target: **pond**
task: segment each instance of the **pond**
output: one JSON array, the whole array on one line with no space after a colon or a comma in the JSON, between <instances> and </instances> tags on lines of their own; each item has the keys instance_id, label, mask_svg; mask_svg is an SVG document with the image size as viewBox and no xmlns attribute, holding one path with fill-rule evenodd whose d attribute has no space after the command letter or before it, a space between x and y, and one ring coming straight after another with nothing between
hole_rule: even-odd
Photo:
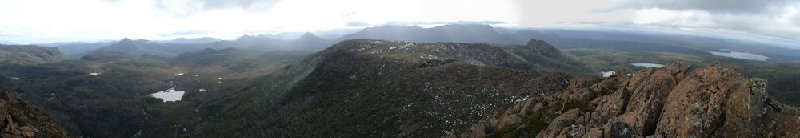
<instances>
[{"instance_id":1,"label":"pond","mask_svg":"<svg viewBox=\"0 0 800 138\"><path fill-rule=\"evenodd\" d=\"M178 91L174 90L175 86L164 91L159 91L155 93L154 93L150 95L156 98L164 100L162 101L165 102L169 102L180 101L185 92L186 91Z\"/></svg>"},{"instance_id":2,"label":"pond","mask_svg":"<svg viewBox=\"0 0 800 138\"><path fill-rule=\"evenodd\" d=\"M652 63L632 63L630 64L637 67L654 68L661 68L666 66L664 64Z\"/></svg>"},{"instance_id":3,"label":"pond","mask_svg":"<svg viewBox=\"0 0 800 138\"><path fill-rule=\"evenodd\" d=\"M765 61L769 59L769 57L763 55L759 55L747 52L729 51L724 50L720 51L708 51L713 55L727 57L733 58L740 59L752 60Z\"/></svg>"}]
</instances>

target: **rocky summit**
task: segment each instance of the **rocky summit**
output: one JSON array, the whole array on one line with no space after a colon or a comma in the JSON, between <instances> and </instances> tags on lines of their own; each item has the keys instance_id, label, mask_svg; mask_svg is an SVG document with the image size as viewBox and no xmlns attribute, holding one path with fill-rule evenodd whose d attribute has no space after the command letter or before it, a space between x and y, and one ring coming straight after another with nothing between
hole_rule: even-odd
<instances>
[{"instance_id":1,"label":"rocky summit","mask_svg":"<svg viewBox=\"0 0 800 138\"><path fill-rule=\"evenodd\" d=\"M21 101L18 99L14 98L6 91L0 89L0 137L7 138L20 138L43 137L51 137L56 138L65 137L69 137L66 132L58 127L55 122L46 115L38 108Z\"/></svg>"},{"instance_id":2,"label":"rocky summit","mask_svg":"<svg viewBox=\"0 0 800 138\"><path fill-rule=\"evenodd\" d=\"M687 65L671 64L663 69L644 69L629 75L622 73L600 80L572 79L569 87L560 93L528 99L514 106L480 121L464 132L450 134L449 137L798 137L800 119L797 109L775 101L766 94L766 80L746 77L731 68L716 63L706 67L698 68L691 71Z\"/></svg>"}]
</instances>

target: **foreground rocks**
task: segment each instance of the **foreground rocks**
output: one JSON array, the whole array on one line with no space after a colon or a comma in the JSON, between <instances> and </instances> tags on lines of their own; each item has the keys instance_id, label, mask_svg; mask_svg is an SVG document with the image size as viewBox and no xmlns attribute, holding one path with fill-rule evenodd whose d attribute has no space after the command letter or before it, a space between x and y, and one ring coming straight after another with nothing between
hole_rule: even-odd
<instances>
[{"instance_id":1,"label":"foreground rocks","mask_svg":"<svg viewBox=\"0 0 800 138\"><path fill-rule=\"evenodd\" d=\"M766 81L761 79L748 79L738 72L719 64L714 64L707 67L699 68L689 73L689 67L672 63L663 69L649 69L641 70L631 75L616 75L602 80L592 81L581 79L573 79L568 89L560 93L528 99L502 112L481 121L462 133L448 135L452 137L652 137L798 137L800 120L797 109L772 100L766 94Z\"/></svg>"},{"instance_id":2,"label":"foreground rocks","mask_svg":"<svg viewBox=\"0 0 800 138\"><path fill-rule=\"evenodd\" d=\"M20 138L43 137L69 137L64 130L57 127L54 121L47 116L38 108L30 105L12 97L8 92L0 90L0 137L7 138Z\"/></svg>"}]
</instances>

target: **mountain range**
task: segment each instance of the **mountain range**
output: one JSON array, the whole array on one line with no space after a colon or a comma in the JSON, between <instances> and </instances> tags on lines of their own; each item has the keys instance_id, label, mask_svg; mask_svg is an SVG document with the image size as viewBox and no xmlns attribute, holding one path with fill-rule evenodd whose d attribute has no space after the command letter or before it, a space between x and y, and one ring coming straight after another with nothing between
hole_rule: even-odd
<instances>
[{"instance_id":1,"label":"mountain range","mask_svg":"<svg viewBox=\"0 0 800 138\"><path fill-rule=\"evenodd\" d=\"M64 130L69 135L89 137L434 137L734 137L796 137L799 122L796 107L800 67L790 49L724 39L702 38L661 34L639 35L631 32L559 30L506 30L484 25L447 25L429 28L401 26L372 27L337 39L325 39L311 33L304 33L297 39L277 39L262 35L245 35L238 39L207 42L172 42L126 39L92 50L75 50L83 53L62 53L59 49L34 46L0 46L0 58L0 71L0 88L9 90L7 95L19 98L40 109L40 120L45 113L54 123L44 123ZM714 55L711 51L736 52L769 56L769 60L756 60L727 55ZM174 97L158 97L162 93L181 94Z\"/></svg>"}]
</instances>

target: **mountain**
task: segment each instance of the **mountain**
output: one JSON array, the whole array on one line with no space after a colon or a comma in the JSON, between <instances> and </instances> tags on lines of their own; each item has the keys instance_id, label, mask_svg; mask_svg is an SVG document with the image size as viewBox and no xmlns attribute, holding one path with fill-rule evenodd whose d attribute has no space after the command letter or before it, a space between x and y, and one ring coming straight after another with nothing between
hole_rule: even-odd
<instances>
[{"instance_id":1,"label":"mountain","mask_svg":"<svg viewBox=\"0 0 800 138\"><path fill-rule=\"evenodd\" d=\"M477 137L646 137L798 137L800 120L797 108L784 105L769 97L766 92L766 80L745 77L736 71L717 63L709 66L695 69L690 72L689 67L678 64L671 64L663 69L647 69L638 71L631 75L616 75L600 80L573 79L566 90L546 96L530 98L502 112L498 112L474 125L461 134L453 134L449 136Z\"/></svg>"},{"instance_id":2,"label":"mountain","mask_svg":"<svg viewBox=\"0 0 800 138\"><path fill-rule=\"evenodd\" d=\"M0 45L0 63L25 64L36 64L61 61L67 58L63 54L56 48L41 47L32 45Z\"/></svg>"},{"instance_id":3,"label":"mountain","mask_svg":"<svg viewBox=\"0 0 800 138\"><path fill-rule=\"evenodd\" d=\"M321 40L323 39L317 36L312 33L308 32L306 32L298 39L303 40Z\"/></svg>"},{"instance_id":4,"label":"mountain","mask_svg":"<svg viewBox=\"0 0 800 138\"><path fill-rule=\"evenodd\" d=\"M191 123L200 125L193 128L206 128L193 132L202 135L223 137L228 136L272 136L307 137L322 136L371 137L444 135L446 131L462 129L489 114L508 107L517 101L564 89L569 76L548 69L569 65L560 55L557 50L537 40L532 40L531 45L499 46L477 43L415 43L399 41L371 40L360 39L343 41L303 60L254 81L235 95L223 96L213 100L202 102L200 110L205 112L204 116L216 116L208 119L208 123Z\"/></svg>"},{"instance_id":5,"label":"mountain","mask_svg":"<svg viewBox=\"0 0 800 138\"><path fill-rule=\"evenodd\" d=\"M291 42L288 47L293 47L290 49L297 49L315 51L319 51L324 49L335 43L334 40L324 39L317 36L316 35L309 32L306 32L298 39Z\"/></svg>"},{"instance_id":6,"label":"mountain","mask_svg":"<svg viewBox=\"0 0 800 138\"><path fill-rule=\"evenodd\" d=\"M264 51L310 51L315 52L320 51L326 48L335 43L335 40L329 39L324 39L317 36L309 32L307 32L302 34L299 38L295 39L277 39L269 38L270 35L263 34L259 35L244 35L235 41L233 42L237 43L237 47L245 49L256 49Z\"/></svg>"},{"instance_id":7,"label":"mountain","mask_svg":"<svg viewBox=\"0 0 800 138\"><path fill-rule=\"evenodd\" d=\"M136 40L128 39L126 38L108 46L97 49L97 51L107 51L125 53L130 55L139 56L147 54L153 55L170 56L174 56L180 51L174 47L170 47L162 44L147 40L142 39Z\"/></svg>"},{"instance_id":8,"label":"mountain","mask_svg":"<svg viewBox=\"0 0 800 138\"><path fill-rule=\"evenodd\" d=\"M53 119L51 119L42 111L38 108L13 97L12 97L10 93L4 90L0 90L0 136L9 138L22 137L72 137L67 132L60 128Z\"/></svg>"}]
</instances>

